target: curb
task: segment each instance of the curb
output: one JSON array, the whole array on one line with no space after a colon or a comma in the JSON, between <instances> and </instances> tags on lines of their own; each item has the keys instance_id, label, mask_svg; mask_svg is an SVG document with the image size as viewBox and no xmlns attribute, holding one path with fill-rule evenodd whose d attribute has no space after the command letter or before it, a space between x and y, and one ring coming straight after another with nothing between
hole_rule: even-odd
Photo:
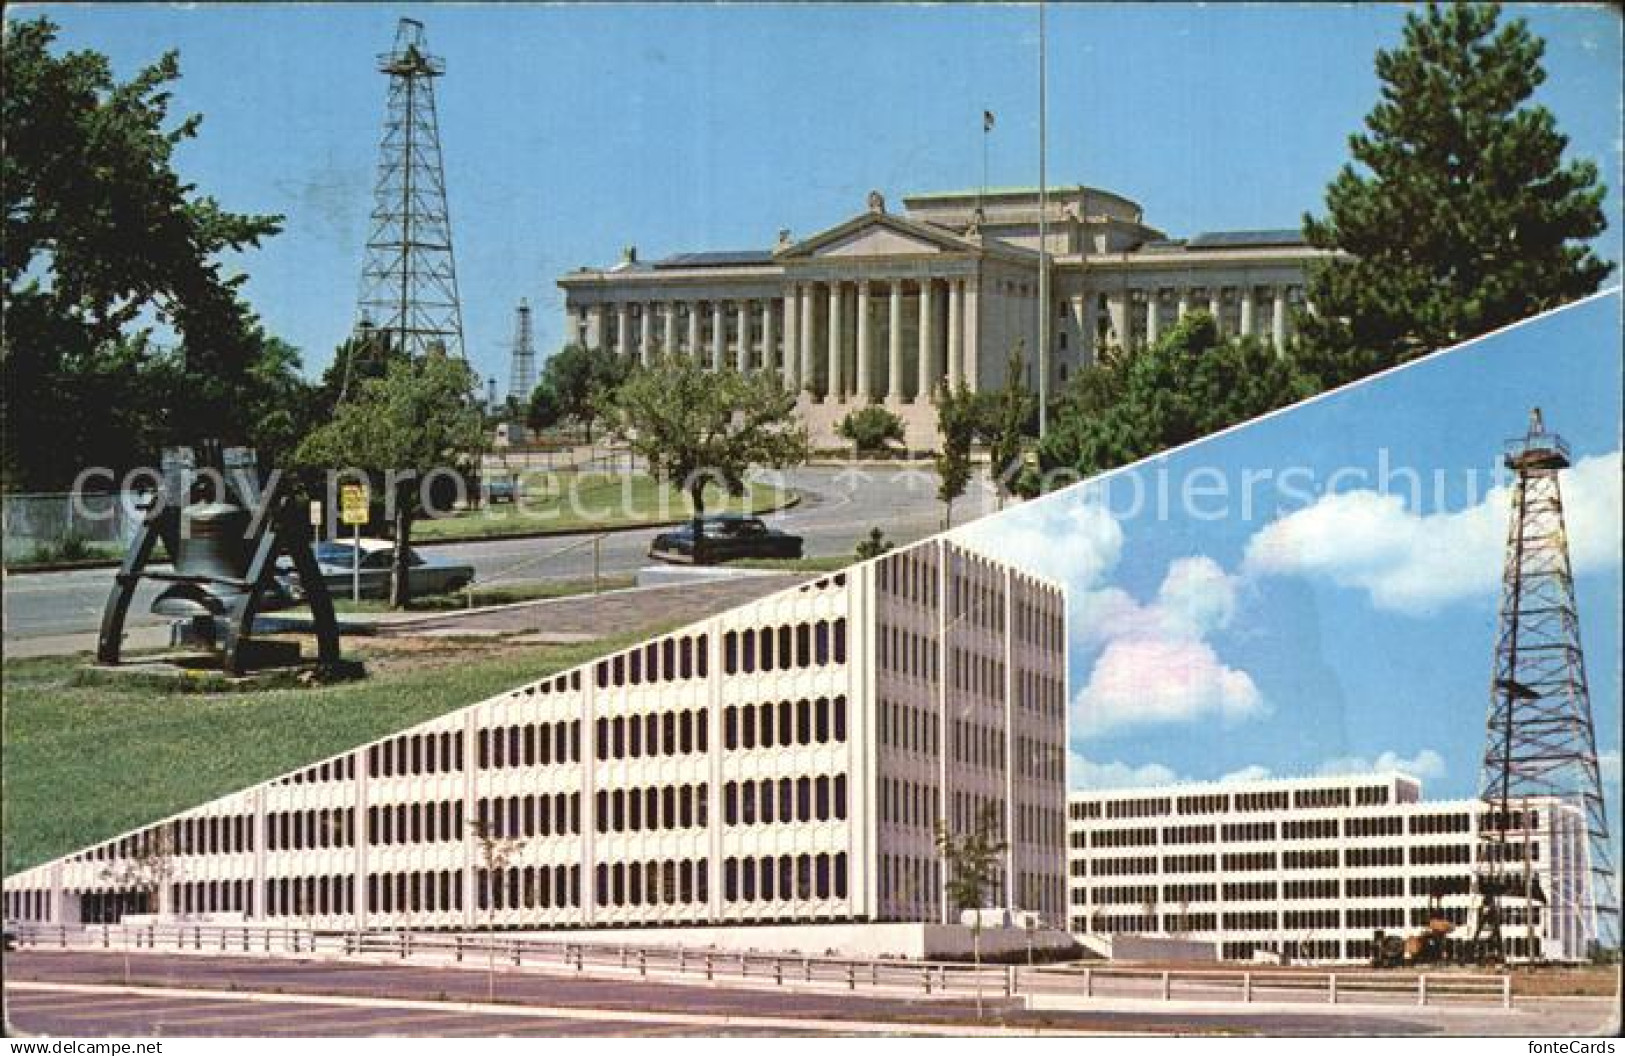
<instances>
[{"instance_id":1,"label":"curb","mask_svg":"<svg viewBox=\"0 0 1625 1056\"><path fill-rule=\"evenodd\" d=\"M594 533L615 534L684 525L691 519L683 518L608 525L595 528L587 527L548 529L474 536L455 536L433 539L414 539L413 547L434 547L583 535ZM122 558L12 566L5 566L5 575L22 575L80 570L115 569L122 565ZM805 497L799 492L793 492L784 502L752 511L748 516L770 516L798 507Z\"/></svg>"},{"instance_id":2,"label":"curb","mask_svg":"<svg viewBox=\"0 0 1625 1056\"><path fill-rule=\"evenodd\" d=\"M676 582L615 588L598 592L532 599L471 608L412 613L395 618L388 618L389 614L377 614L386 618L349 624L340 621L341 634L371 635L386 634L395 629L439 620L472 618L491 613L527 607L543 606L645 591L654 591L693 586L693 582ZM282 625L269 633L306 633L314 626L306 620L282 619ZM740 570L753 578L770 577L792 577L800 574L792 570L751 570ZM269 621L281 619L272 613L256 619Z\"/></svg>"}]
</instances>

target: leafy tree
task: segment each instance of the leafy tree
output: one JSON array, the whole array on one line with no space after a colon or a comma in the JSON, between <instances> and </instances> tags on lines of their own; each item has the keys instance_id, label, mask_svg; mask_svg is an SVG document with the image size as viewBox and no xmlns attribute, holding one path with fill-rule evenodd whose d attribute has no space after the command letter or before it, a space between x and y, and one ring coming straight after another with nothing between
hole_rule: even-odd
<instances>
[{"instance_id":1,"label":"leafy tree","mask_svg":"<svg viewBox=\"0 0 1625 1056\"><path fill-rule=\"evenodd\" d=\"M1061 401L1048 433L1039 446L1039 465L1046 477L1063 468L1087 477L1142 459L1312 395L1316 386L1288 359L1254 337L1220 341L1213 319L1205 312L1191 312L1150 348L1116 358L1081 372L1071 391Z\"/></svg>"},{"instance_id":2,"label":"leafy tree","mask_svg":"<svg viewBox=\"0 0 1625 1056\"><path fill-rule=\"evenodd\" d=\"M763 372L741 374L731 369L713 372L689 355L666 355L647 367L636 369L618 389L602 398L601 409L612 430L646 461L655 477L688 493L695 522L703 516L705 487L714 484L733 496L745 494L745 475L752 466L786 467L807 459L807 436L794 417L796 395L786 392L774 374Z\"/></svg>"},{"instance_id":3,"label":"leafy tree","mask_svg":"<svg viewBox=\"0 0 1625 1056\"><path fill-rule=\"evenodd\" d=\"M1001 827L997 808L989 803L978 812L972 830L956 837L939 818L934 839L945 868L947 897L952 908L975 911L972 924L974 964L980 969L980 940L982 928L982 913L1003 857L1009 846L1000 836ZM980 975L978 971L977 1016L981 1017Z\"/></svg>"},{"instance_id":4,"label":"leafy tree","mask_svg":"<svg viewBox=\"0 0 1625 1056\"><path fill-rule=\"evenodd\" d=\"M369 475L375 487L386 489L386 508L392 517L395 548L390 587L390 607L403 608L409 601L407 554L413 520L422 511L426 477L439 471L466 473L472 470L487 440L480 411L473 398L478 380L465 361L433 350L419 361L404 360L392 363L383 377L365 379L358 392L339 406L330 421L315 429L303 442L296 456L301 463L331 470L357 469Z\"/></svg>"},{"instance_id":5,"label":"leafy tree","mask_svg":"<svg viewBox=\"0 0 1625 1056\"><path fill-rule=\"evenodd\" d=\"M615 391L629 376L634 361L629 357L618 355L608 349L592 348L571 344L554 353L545 364L539 384L551 392L560 417L574 419L584 427L588 443L592 442L593 428L601 416L607 395Z\"/></svg>"},{"instance_id":6,"label":"leafy tree","mask_svg":"<svg viewBox=\"0 0 1625 1056\"><path fill-rule=\"evenodd\" d=\"M1317 311L1299 320L1304 338L1319 355L1306 364L1323 384L1336 384L1460 341L1594 292L1612 269L1584 243L1604 231L1603 189L1593 162L1562 159L1568 141L1547 109L1528 101L1546 77L1540 62L1545 47L1520 18L1501 26L1499 5L1460 2L1407 15L1402 46L1375 56L1383 97L1366 118L1366 132L1349 137L1352 156L1327 189L1325 218L1305 216L1304 233L1313 246L1344 253L1313 268L1307 297Z\"/></svg>"},{"instance_id":7,"label":"leafy tree","mask_svg":"<svg viewBox=\"0 0 1625 1056\"><path fill-rule=\"evenodd\" d=\"M992 473L1001 501L1016 490L1015 485L1022 471L1022 457L1027 438L1035 433L1037 400L1027 385L1023 350L1018 345L1009 358L1006 374L1006 385L1002 392L988 394L983 410L983 436L989 446Z\"/></svg>"},{"instance_id":8,"label":"leafy tree","mask_svg":"<svg viewBox=\"0 0 1625 1056\"><path fill-rule=\"evenodd\" d=\"M124 83L115 82L107 57L90 50L51 54L58 30L47 18L9 22L4 29L3 169L4 237L0 257L6 323L0 349L5 378L0 404L6 419L7 480L27 486L61 486L85 463L124 468L151 458L162 443L200 436L259 442L261 425L286 428L252 416L256 407L282 398L297 376L297 359L285 345L271 345L238 295L244 276L223 276L220 255L252 248L280 229L280 217L231 213L181 179L172 166L175 148L198 134L200 115L169 121L170 85L180 75L177 55L171 51ZM155 326L178 334L180 347L165 351L148 337Z\"/></svg>"},{"instance_id":9,"label":"leafy tree","mask_svg":"<svg viewBox=\"0 0 1625 1056\"><path fill-rule=\"evenodd\" d=\"M115 888L132 890L140 895L145 912L157 916L163 908L163 894L180 872L172 831L168 825L161 825L140 835L131 854L117 863L111 864L102 870L102 879ZM130 937L126 935L123 963L125 985L131 982Z\"/></svg>"},{"instance_id":10,"label":"leafy tree","mask_svg":"<svg viewBox=\"0 0 1625 1056\"><path fill-rule=\"evenodd\" d=\"M881 451L890 442L902 443L905 435L904 424L896 414L879 405L866 405L847 414L839 423L838 432L840 436L853 442L859 451Z\"/></svg>"},{"instance_id":11,"label":"leafy tree","mask_svg":"<svg viewBox=\"0 0 1625 1056\"><path fill-rule=\"evenodd\" d=\"M317 385L315 396L324 418L331 415L338 405L360 389L367 379L384 377L393 363L407 361L410 357L400 347L393 333L377 329L365 323L335 349L333 360L323 373Z\"/></svg>"},{"instance_id":12,"label":"leafy tree","mask_svg":"<svg viewBox=\"0 0 1625 1056\"><path fill-rule=\"evenodd\" d=\"M971 451L980 417L977 397L961 382L957 391L949 389L945 383L936 396L939 432L942 438L942 447L934 456L934 463L939 479L937 497L944 505L944 528L951 527L953 502L965 493L972 476Z\"/></svg>"},{"instance_id":13,"label":"leafy tree","mask_svg":"<svg viewBox=\"0 0 1625 1056\"><path fill-rule=\"evenodd\" d=\"M549 382L544 379L536 387L529 396L529 401L525 410L525 422L532 430L538 432L554 428L563 420L564 415L557 396Z\"/></svg>"}]
</instances>

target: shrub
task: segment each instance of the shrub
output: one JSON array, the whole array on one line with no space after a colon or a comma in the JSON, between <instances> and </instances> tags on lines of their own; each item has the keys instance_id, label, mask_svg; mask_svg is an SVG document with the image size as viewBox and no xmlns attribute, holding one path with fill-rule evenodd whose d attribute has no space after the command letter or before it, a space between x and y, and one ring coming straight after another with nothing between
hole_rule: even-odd
<instances>
[{"instance_id":1,"label":"shrub","mask_svg":"<svg viewBox=\"0 0 1625 1056\"><path fill-rule=\"evenodd\" d=\"M880 406L870 405L851 412L839 423L838 432L843 438L853 441L859 451L882 451L890 441L900 443L904 440L904 423L897 415Z\"/></svg>"}]
</instances>

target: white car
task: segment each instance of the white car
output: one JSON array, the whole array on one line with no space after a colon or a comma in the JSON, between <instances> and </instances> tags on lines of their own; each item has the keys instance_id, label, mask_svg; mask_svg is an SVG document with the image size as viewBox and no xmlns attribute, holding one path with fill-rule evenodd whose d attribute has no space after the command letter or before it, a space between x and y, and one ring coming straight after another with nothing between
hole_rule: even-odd
<instances>
[{"instance_id":1,"label":"white car","mask_svg":"<svg viewBox=\"0 0 1625 1056\"><path fill-rule=\"evenodd\" d=\"M469 585L475 579L473 566L424 557L408 546L406 553L409 596L419 596L452 593ZM364 597L383 598L388 596L395 547L391 541L364 538L359 541L361 554L359 577L360 594ZM330 595L337 597L349 597L352 588L356 547L353 541L328 540L316 544L315 556ZM285 558L279 565L278 582L289 596L297 601L305 596L299 575Z\"/></svg>"}]
</instances>

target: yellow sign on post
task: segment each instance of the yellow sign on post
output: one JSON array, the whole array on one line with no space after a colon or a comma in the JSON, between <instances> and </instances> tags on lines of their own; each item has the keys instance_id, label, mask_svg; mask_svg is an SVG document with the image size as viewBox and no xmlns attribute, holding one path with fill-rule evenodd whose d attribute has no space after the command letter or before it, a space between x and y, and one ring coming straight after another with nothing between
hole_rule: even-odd
<instances>
[{"instance_id":1,"label":"yellow sign on post","mask_svg":"<svg viewBox=\"0 0 1625 1056\"><path fill-rule=\"evenodd\" d=\"M369 516L369 499L367 486L360 484L343 484L340 488L340 517L342 524L359 526L367 523Z\"/></svg>"},{"instance_id":2,"label":"yellow sign on post","mask_svg":"<svg viewBox=\"0 0 1625 1056\"><path fill-rule=\"evenodd\" d=\"M352 550L352 601L359 602L360 595L361 528L369 519L369 494L366 485L358 483L348 483L340 485L340 516L342 523L353 526L355 535Z\"/></svg>"}]
</instances>

